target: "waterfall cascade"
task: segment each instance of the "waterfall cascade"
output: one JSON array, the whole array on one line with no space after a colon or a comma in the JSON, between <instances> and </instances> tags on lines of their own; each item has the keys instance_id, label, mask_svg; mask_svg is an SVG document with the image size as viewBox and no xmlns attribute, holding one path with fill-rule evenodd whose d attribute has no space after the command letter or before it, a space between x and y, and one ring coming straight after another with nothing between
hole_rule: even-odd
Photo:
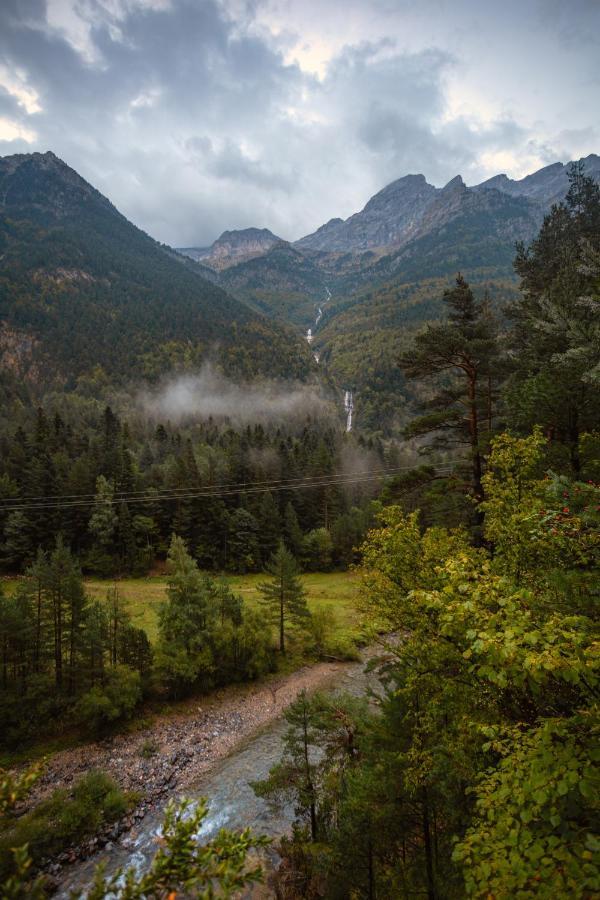
<instances>
[{"instance_id":1,"label":"waterfall cascade","mask_svg":"<svg viewBox=\"0 0 600 900\"><path fill-rule=\"evenodd\" d=\"M344 408L346 412L346 432L350 432L352 430L354 407L353 392L346 389L344 400Z\"/></svg>"},{"instance_id":2,"label":"waterfall cascade","mask_svg":"<svg viewBox=\"0 0 600 900\"><path fill-rule=\"evenodd\" d=\"M306 335L306 339L310 346L314 340L313 327L316 329L321 321L323 314L323 308L327 302L331 299L331 291L326 286L326 296L322 303L322 305L317 307L317 311L314 326L308 329ZM313 354L313 355L317 364L319 361L319 353L317 352Z\"/></svg>"}]
</instances>

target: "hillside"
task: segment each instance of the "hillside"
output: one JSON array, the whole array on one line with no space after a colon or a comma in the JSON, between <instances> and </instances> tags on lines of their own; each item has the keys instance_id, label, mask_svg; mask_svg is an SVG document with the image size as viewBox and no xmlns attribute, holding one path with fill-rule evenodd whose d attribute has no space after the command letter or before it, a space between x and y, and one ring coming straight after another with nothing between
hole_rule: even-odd
<instances>
[{"instance_id":1,"label":"hillside","mask_svg":"<svg viewBox=\"0 0 600 900\"><path fill-rule=\"evenodd\" d=\"M260 315L202 277L202 268L159 244L126 220L107 199L51 152L0 158L0 323L0 358L6 379L11 377L41 392L51 384L73 387L81 375L102 369L113 383L136 377L154 378L173 367L196 365L209 356L229 372L246 376L261 374L304 377L312 364L301 339Z\"/></svg>"},{"instance_id":2,"label":"hillside","mask_svg":"<svg viewBox=\"0 0 600 900\"><path fill-rule=\"evenodd\" d=\"M315 306L325 295L326 275L312 259L288 243L280 242L263 255L230 267L221 272L220 284L237 297L245 301L255 310L299 326L303 330L314 321Z\"/></svg>"}]
</instances>

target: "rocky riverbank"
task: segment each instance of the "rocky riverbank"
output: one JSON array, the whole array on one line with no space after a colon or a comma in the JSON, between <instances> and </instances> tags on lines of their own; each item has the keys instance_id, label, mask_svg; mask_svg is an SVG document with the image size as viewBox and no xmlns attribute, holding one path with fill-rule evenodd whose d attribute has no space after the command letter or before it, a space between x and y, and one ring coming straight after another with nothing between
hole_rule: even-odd
<instances>
[{"instance_id":1,"label":"rocky riverbank","mask_svg":"<svg viewBox=\"0 0 600 900\"><path fill-rule=\"evenodd\" d=\"M90 856L117 841L127 842L127 833L141 822L148 813L164 805L170 795L180 795L211 768L264 726L277 719L303 688L310 691L325 687L352 664L332 661L304 667L287 676L274 677L261 682L224 688L204 697L193 699L176 713L158 717L151 725L132 734L119 734L104 740L57 753L49 762L27 805L34 805L58 787L67 787L90 769L99 769L111 775L123 790L137 792L141 799L128 815L77 847L68 849L47 866L50 876L59 876L64 867Z\"/></svg>"}]
</instances>

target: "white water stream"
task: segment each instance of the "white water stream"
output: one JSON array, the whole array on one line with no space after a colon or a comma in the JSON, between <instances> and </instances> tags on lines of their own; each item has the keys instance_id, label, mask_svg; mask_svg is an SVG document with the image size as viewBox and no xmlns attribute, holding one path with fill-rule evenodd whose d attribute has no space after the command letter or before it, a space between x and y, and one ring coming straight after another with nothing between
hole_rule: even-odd
<instances>
[{"instance_id":1,"label":"white water stream","mask_svg":"<svg viewBox=\"0 0 600 900\"><path fill-rule=\"evenodd\" d=\"M354 409L353 391L346 390L344 400L344 408L346 412L346 432L350 432L352 429Z\"/></svg>"},{"instance_id":2,"label":"white water stream","mask_svg":"<svg viewBox=\"0 0 600 900\"><path fill-rule=\"evenodd\" d=\"M313 343L314 337L313 329L317 328L323 316L323 307L331 300L331 293L328 287L326 287L326 296L322 302L322 306L317 306L317 313L313 327L309 327L306 334L306 339L309 345ZM315 352L313 355L317 364L319 361L319 353Z\"/></svg>"},{"instance_id":3,"label":"white water stream","mask_svg":"<svg viewBox=\"0 0 600 900\"><path fill-rule=\"evenodd\" d=\"M313 343L315 336L313 329L317 330L323 315L323 307L328 303L331 298L331 291L326 287L327 294L321 306L317 306L317 312L313 327L308 328L306 334L306 339L309 345ZM350 432L353 426L354 410L353 391L346 390L344 398L344 408L346 415L346 432ZM320 360L320 352L316 350L312 353L316 363L319 364Z\"/></svg>"}]
</instances>

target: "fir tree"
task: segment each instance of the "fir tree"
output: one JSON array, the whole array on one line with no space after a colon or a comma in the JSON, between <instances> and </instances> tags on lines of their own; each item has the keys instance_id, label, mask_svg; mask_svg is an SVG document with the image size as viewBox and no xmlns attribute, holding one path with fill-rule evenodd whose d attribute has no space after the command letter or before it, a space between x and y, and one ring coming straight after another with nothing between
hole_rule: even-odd
<instances>
[{"instance_id":1,"label":"fir tree","mask_svg":"<svg viewBox=\"0 0 600 900\"><path fill-rule=\"evenodd\" d=\"M268 609L272 619L278 625L279 637L279 649L281 653L285 653L286 630L289 623L305 627L310 614L307 606L305 591L298 575L298 568L294 558L281 541L266 571L272 575L272 581L259 584L259 588L262 593L262 600Z\"/></svg>"},{"instance_id":2,"label":"fir tree","mask_svg":"<svg viewBox=\"0 0 600 900\"><path fill-rule=\"evenodd\" d=\"M478 504L483 500L482 478L484 457L490 438L494 415L493 402L493 383L498 377L497 369L498 349L495 324L488 305L477 302L470 287L459 273L454 289L445 291L443 299L449 308L447 321L437 325L430 325L416 337L413 348L401 357L400 366L409 378L433 378L437 389L426 405L429 412L412 422L407 430L411 436L435 434L434 446L448 447L454 443L466 443L470 450L471 494ZM478 513L477 524L482 519Z\"/></svg>"}]
</instances>

